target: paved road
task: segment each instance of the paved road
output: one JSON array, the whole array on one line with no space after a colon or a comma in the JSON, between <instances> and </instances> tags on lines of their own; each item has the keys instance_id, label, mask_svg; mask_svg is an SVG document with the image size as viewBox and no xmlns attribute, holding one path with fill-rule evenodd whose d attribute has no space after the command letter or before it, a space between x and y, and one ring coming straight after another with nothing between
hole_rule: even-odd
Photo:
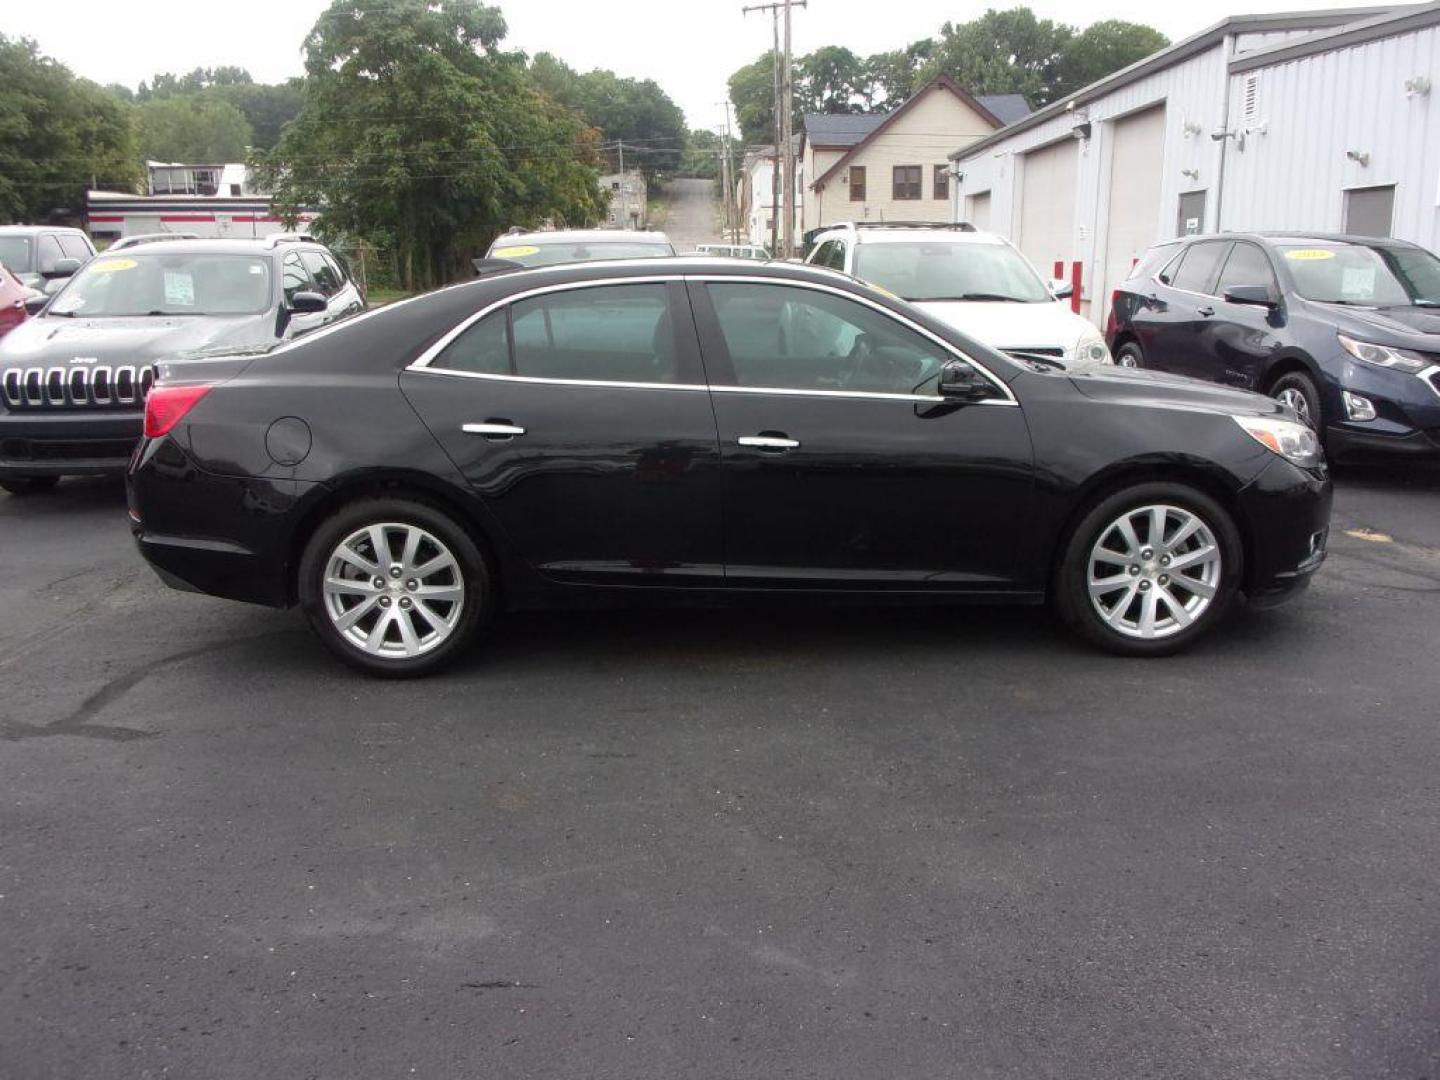
<instances>
[{"instance_id":1,"label":"paved road","mask_svg":"<svg viewBox=\"0 0 1440 1080\"><path fill-rule=\"evenodd\" d=\"M0 1074L8 1080L141 1078L744 1078L1434 1078L1440 1065L1440 664L1440 477L1386 471L1342 478L1332 559L1308 597L1285 609L1236 615L1222 636L1173 661L1127 662L1087 652L1037 611L621 614L511 618L459 671L419 685L361 681L330 661L294 616L164 590L130 551L121 495L112 485L67 483L51 498L0 499L0 725Z\"/></svg>"},{"instance_id":2,"label":"paved road","mask_svg":"<svg viewBox=\"0 0 1440 1080\"><path fill-rule=\"evenodd\" d=\"M698 244L720 240L716 225L716 184L712 179L678 178L670 181L665 190L669 208L664 227L665 231L679 252L693 251Z\"/></svg>"}]
</instances>

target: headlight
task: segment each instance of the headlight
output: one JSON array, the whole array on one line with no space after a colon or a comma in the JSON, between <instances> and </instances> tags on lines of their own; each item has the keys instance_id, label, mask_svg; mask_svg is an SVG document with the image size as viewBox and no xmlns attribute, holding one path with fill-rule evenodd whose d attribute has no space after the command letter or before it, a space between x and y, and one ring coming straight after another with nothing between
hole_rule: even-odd
<instances>
[{"instance_id":1,"label":"headlight","mask_svg":"<svg viewBox=\"0 0 1440 1080\"><path fill-rule=\"evenodd\" d=\"M1342 348L1351 356L1365 363L1381 367L1390 368L1408 373L1417 373L1427 367L1431 362L1422 354L1408 350L1355 340L1343 334L1338 334L1338 340Z\"/></svg>"},{"instance_id":2,"label":"headlight","mask_svg":"<svg viewBox=\"0 0 1440 1080\"><path fill-rule=\"evenodd\" d=\"M1296 421L1270 417L1232 416L1236 423L1254 439L1273 452L1302 467L1313 468L1323 462L1323 455L1317 435L1307 426Z\"/></svg>"},{"instance_id":3,"label":"headlight","mask_svg":"<svg viewBox=\"0 0 1440 1080\"><path fill-rule=\"evenodd\" d=\"M1075 362L1090 362L1106 364L1113 362L1110 352L1103 338L1098 336L1087 336L1079 340L1075 349Z\"/></svg>"}]
</instances>

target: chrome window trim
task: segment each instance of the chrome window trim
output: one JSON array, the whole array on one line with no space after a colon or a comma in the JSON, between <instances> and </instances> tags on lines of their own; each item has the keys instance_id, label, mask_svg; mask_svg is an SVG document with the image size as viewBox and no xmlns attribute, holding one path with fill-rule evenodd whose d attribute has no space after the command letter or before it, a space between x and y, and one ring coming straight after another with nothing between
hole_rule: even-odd
<instances>
[{"instance_id":1,"label":"chrome window trim","mask_svg":"<svg viewBox=\"0 0 1440 1080\"><path fill-rule=\"evenodd\" d=\"M599 279L551 284L517 292L495 301L459 322L404 369L410 371L523 383L638 389L701 390L724 393L752 393L774 395L917 401L932 404L951 400L937 395L897 394L861 391L792 389L773 387L746 387L707 383L629 383L605 380L564 379L468 372L430 365L462 333L495 311L530 297L575 289L629 284L708 283L740 283L794 287L832 294L862 304L899 323L932 342L944 352L971 365L1000 391L1004 398L969 403L1018 407L1019 403L1007 384L981 363L917 323L864 296L822 283L763 276L687 273Z\"/></svg>"}]
</instances>

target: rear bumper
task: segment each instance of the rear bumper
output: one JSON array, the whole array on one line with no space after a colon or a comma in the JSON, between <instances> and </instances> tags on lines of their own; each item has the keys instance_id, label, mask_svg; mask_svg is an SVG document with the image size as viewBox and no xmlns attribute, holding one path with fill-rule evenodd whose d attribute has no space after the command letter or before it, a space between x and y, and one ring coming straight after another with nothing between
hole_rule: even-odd
<instances>
[{"instance_id":1,"label":"rear bumper","mask_svg":"<svg viewBox=\"0 0 1440 1080\"><path fill-rule=\"evenodd\" d=\"M144 426L141 413L109 413L57 412L0 413L0 477L87 475L123 475Z\"/></svg>"}]
</instances>

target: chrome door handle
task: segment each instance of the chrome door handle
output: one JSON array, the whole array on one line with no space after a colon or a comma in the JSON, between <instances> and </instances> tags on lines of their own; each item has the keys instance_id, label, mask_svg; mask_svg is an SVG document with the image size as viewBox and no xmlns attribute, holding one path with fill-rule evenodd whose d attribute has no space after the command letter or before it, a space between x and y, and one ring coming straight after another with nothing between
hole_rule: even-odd
<instances>
[{"instance_id":1,"label":"chrome door handle","mask_svg":"<svg viewBox=\"0 0 1440 1080\"><path fill-rule=\"evenodd\" d=\"M799 441L788 437L778 436L757 435L757 436L738 437L737 441L740 446L774 450L785 450L797 448L801 445Z\"/></svg>"},{"instance_id":2,"label":"chrome door handle","mask_svg":"<svg viewBox=\"0 0 1440 1080\"><path fill-rule=\"evenodd\" d=\"M464 433L480 435L492 438L509 438L517 436L523 436L526 432L525 428L508 422L491 421L480 423L467 423L462 426Z\"/></svg>"}]
</instances>

